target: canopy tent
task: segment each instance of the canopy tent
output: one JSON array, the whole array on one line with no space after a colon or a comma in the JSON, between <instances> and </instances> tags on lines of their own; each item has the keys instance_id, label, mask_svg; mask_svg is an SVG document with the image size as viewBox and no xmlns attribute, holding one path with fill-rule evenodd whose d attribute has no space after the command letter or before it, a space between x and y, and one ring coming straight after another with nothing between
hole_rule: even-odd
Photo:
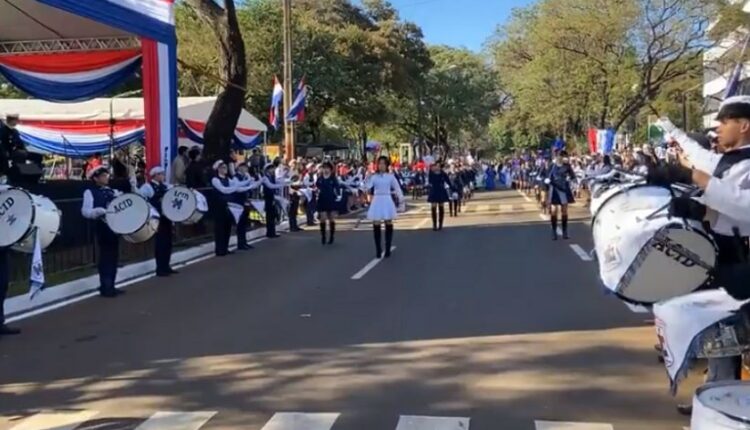
<instances>
[{"instance_id":1,"label":"canopy tent","mask_svg":"<svg viewBox=\"0 0 750 430\"><path fill-rule=\"evenodd\" d=\"M7 0L0 3L0 73L10 82L32 96L57 102L87 100L106 93L142 68L145 105L140 106L149 132L146 136L142 130L135 132L136 128L115 133L115 144L129 140L146 140L146 156L149 166L161 165L167 168L176 151L177 134L176 41L174 22L174 0ZM36 136L47 144L53 136L39 132ZM90 137L98 145L102 144L101 136ZM110 136L106 134L107 148Z\"/></svg>"},{"instance_id":2,"label":"canopy tent","mask_svg":"<svg viewBox=\"0 0 750 430\"><path fill-rule=\"evenodd\" d=\"M35 151L75 157L87 156L99 152L107 152L113 145L115 149L143 140L146 127L144 103L142 98L114 98L112 99L96 99L78 103L62 104L36 100L14 99L0 99L0 112L18 114L20 119L19 131L23 140ZM185 144L202 144L203 130L216 101L216 97L187 97L178 99L178 113L180 125L180 137L188 140ZM235 144L236 148L249 149L259 145L262 141L263 133L267 131L266 125L244 109L241 114L235 134Z\"/></svg>"}]
</instances>

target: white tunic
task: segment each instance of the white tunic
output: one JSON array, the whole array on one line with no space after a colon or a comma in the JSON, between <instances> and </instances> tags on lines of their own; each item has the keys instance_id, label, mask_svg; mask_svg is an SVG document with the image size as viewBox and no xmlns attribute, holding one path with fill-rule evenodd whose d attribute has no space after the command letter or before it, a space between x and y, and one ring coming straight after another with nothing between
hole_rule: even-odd
<instances>
[{"instance_id":1,"label":"white tunic","mask_svg":"<svg viewBox=\"0 0 750 430\"><path fill-rule=\"evenodd\" d=\"M373 199L367 214L367 219L373 221L389 221L395 219L397 214L397 210L391 194L395 194L399 202L403 201L404 197L400 186L396 178L393 174L389 173L383 174L377 173L367 178L366 189L373 189Z\"/></svg>"}]
</instances>

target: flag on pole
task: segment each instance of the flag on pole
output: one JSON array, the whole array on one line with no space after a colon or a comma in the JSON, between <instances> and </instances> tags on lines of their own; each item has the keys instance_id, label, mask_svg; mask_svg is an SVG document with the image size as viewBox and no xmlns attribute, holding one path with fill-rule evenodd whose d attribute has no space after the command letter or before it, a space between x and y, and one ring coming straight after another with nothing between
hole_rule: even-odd
<instances>
[{"instance_id":1,"label":"flag on pole","mask_svg":"<svg viewBox=\"0 0 750 430\"><path fill-rule=\"evenodd\" d=\"M271 105L269 117L269 122L272 127L276 130L278 130L280 123L280 115L279 113L280 105L283 99L283 93L284 95L283 87L280 82L276 76L274 76L274 84L272 94Z\"/></svg>"},{"instance_id":2,"label":"flag on pole","mask_svg":"<svg viewBox=\"0 0 750 430\"><path fill-rule=\"evenodd\" d=\"M724 96L725 99L737 95L738 91L740 88L740 83L744 68L744 64L740 61L735 67L732 74L728 80Z\"/></svg>"},{"instance_id":3,"label":"flag on pole","mask_svg":"<svg viewBox=\"0 0 750 430\"><path fill-rule=\"evenodd\" d=\"M305 80L303 77L298 86L296 91L295 98L290 108L290 111L287 117L288 120L292 122L303 122L305 118L305 107L306 103L307 89L305 85Z\"/></svg>"},{"instance_id":4,"label":"flag on pole","mask_svg":"<svg viewBox=\"0 0 750 430\"><path fill-rule=\"evenodd\" d=\"M34 245L31 268L30 279L30 300L33 300L37 294L45 288L45 278L43 265L42 252L40 240L38 233L38 229L35 229L34 236Z\"/></svg>"}]
</instances>

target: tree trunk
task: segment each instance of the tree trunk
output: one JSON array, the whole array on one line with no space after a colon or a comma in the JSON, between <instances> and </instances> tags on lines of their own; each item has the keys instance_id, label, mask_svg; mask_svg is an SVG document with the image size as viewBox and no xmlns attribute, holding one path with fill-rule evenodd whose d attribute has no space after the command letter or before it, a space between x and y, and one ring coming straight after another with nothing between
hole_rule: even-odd
<instances>
[{"instance_id":1,"label":"tree trunk","mask_svg":"<svg viewBox=\"0 0 750 430\"><path fill-rule=\"evenodd\" d=\"M192 7L204 21L210 25L219 41L220 63L220 76L223 81L223 89L218 96L212 111L207 121L204 133L204 158L210 162L220 159L228 160L235 130L244 104L247 82L246 52L243 39L237 19L234 0L225 0L223 9L213 0L186 0L186 3Z\"/></svg>"},{"instance_id":2,"label":"tree trunk","mask_svg":"<svg viewBox=\"0 0 750 430\"><path fill-rule=\"evenodd\" d=\"M364 125L360 125L359 132L359 138L362 150L362 158L363 162L367 162L367 144L368 136L366 127Z\"/></svg>"}]
</instances>

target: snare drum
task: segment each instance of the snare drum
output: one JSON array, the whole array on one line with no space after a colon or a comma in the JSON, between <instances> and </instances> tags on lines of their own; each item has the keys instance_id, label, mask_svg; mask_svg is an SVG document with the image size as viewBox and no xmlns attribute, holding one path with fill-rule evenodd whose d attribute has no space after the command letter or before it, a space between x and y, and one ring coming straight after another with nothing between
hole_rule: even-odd
<instances>
[{"instance_id":1,"label":"snare drum","mask_svg":"<svg viewBox=\"0 0 750 430\"><path fill-rule=\"evenodd\" d=\"M10 247L18 252L32 253L35 245L35 231L38 233L41 247L45 249L53 242L59 232L61 221L61 213L51 200L43 196L31 194L24 190L17 188L10 188L0 193L0 247Z\"/></svg>"},{"instance_id":2,"label":"snare drum","mask_svg":"<svg viewBox=\"0 0 750 430\"><path fill-rule=\"evenodd\" d=\"M716 263L717 247L699 222L668 217L668 206L672 197L669 189L641 184L621 184L603 192L596 202L596 213L592 222L594 243L602 281L606 288L612 291L622 299L637 304L648 305L692 292L705 284L709 279L709 273Z\"/></svg>"},{"instance_id":3,"label":"snare drum","mask_svg":"<svg viewBox=\"0 0 750 430\"><path fill-rule=\"evenodd\" d=\"M197 191L183 186L175 186L167 191L162 200L162 212L166 218L174 222L189 225L198 223L208 211L208 206L207 201L204 195Z\"/></svg>"},{"instance_id":4,"label":"snare drum","mask_svg":"<svg viewBox=\"0 0 750 430\"><path fill-rule=\"evenodd\" d=\"M750 430L750 383L735 381L722 382L707 384L697 389L693 401L693 410L690 429L695 430Z\"/></svg>"},{"instance_id":5,"label":"snare drum","mask_svg":"<svg viewBox=\"0 0 750 430\"><path fill-rule=\"evenodd\" d=\"M122 194L117 197L108 205L105 221L113 232L124 237L125 240L132 243L141 243L147 241L156 234L159 225L160 215L144 198L136 194Z\"/></svg>"}]
</instances>

